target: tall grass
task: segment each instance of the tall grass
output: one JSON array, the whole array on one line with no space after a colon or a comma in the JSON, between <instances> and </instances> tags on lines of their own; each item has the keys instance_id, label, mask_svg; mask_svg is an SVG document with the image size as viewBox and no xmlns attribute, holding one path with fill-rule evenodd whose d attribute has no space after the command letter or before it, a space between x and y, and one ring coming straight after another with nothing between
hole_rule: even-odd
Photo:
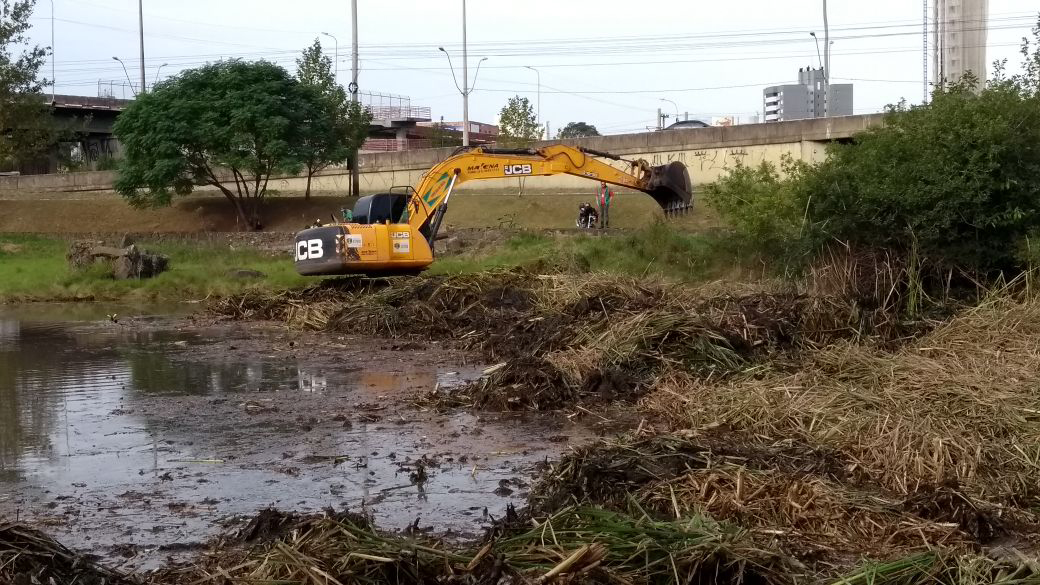
<instances>
[{"instance_id":1,"label":"tall grass","mask_svg":"<svg viewBox=\"0 0 1040 585\"><path fill-rule=\"evenodd\" d=\"M589 273L593 272L636 277L654 276L682 282L695 282L731 275L734 271L752 265L749 260L739 258L727 237L714 233L690 233L664 223L656 223L647 227L620 235L597 233L575 235L556 235L544 233L525 233L514 236L498 246L438 259L429 272L436 274L459 274L485 271L489 269L521 267L538 270L555 269L568 272Z\"/></svg>"},{"instance_id":2,"label":"tall grass","mask_svg":"<svg viewBox=\"0 0 1040 585\"><path fill-rule=\"evenodd\" d=\"M1 235L0 240L0 302L66 300L185 300L227 295L252 289L269 290L282 290L306 285L310 281L295 274L291 258L248 249L234 249L214 243L193 243L167 242L143 245L146 249L168 255L171 260L169 270L153 279L116 281L102 266L79 271L69 268L66 258L67 243L62 239L31 235ZM235 277L231 272L240 269L263 272L264 277L255 279Z\"/></svg>"}]
</instances>

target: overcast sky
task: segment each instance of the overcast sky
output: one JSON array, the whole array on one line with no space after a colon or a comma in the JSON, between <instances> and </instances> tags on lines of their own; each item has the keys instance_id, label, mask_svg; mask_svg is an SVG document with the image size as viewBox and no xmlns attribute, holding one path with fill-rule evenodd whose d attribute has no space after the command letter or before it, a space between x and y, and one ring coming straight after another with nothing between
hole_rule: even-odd
<instances>
[{"instance_id":1,"label":"overcast sky","mask_svg":"<svg viewBox=\"0 0 1040 585\"><path fill-rule=\"evenodd\" d=\"M606 133L639 131L654 125L657 108L673 114L677 109L698 118L727 115L750 116L760 111L763 86L796 81L799 67L817 66L817 52L810 30L823 36L823 14L820 0L742 0L715 2L684 0L468 1L468 38L471 79L478 61L486 56L470 100L471 120L493 123L507 99L516 93L537 102L538 74L541 78L540 118L555 131L568 121L586 121ZM340 82L350 82L350 0L144 0L147 83L220 58L267 59L293 70L298 52L325 31L339 38ZM360 89L409 96L413 106L430 106L434 119L461 120L463 105L441 46L447 48L461 77L462 0L359 0ZM922 2L918 0L831 0L832 81L854 83L856 113L874 112L904 97L913 103L922 101ZM139 78L137 0L54 0L57 93L98 96L99 84L126 83L124 72L112 56L122 57L135 84ZM1040 14L1040 0L991 0L987 60L1008 58L1016 71L1020 62L1018 47ZM50 45L50 0L38 0L32 36L40 45ZM329 56L335 52L333 39L321 37ZM114 85L117 97L127 89Z\"/></svg>"}]
</instances>

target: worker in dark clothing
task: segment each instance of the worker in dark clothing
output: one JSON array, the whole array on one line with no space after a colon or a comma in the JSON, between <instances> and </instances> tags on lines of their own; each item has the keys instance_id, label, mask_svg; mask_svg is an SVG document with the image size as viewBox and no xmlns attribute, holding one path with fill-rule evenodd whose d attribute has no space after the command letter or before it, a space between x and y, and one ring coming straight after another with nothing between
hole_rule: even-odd
<instances>
[{"instance_id":1,"label":"worker in dark clothing","mask_svg":"<svg viewBox=\"0 0 1040 585\"><path fill-rule=\"evenodd\" d=\"M603 229L609 227L609 207L615 194L605 182L601 182L599 193L597 198L599 209L600 228Z\"/></svg>"},{"instance_id":2,"label":"worker in dark clothing","mask_svg":"<svg viewBox=\"0 0 1040 585\"><path fill-rule=\"evenodd\" d=\"M578 218L576 223L577 227L584 229L589 229L594 227L597 222L598 216L596 210L588 202L580 204Z\"/></svg>"}]
</instances>

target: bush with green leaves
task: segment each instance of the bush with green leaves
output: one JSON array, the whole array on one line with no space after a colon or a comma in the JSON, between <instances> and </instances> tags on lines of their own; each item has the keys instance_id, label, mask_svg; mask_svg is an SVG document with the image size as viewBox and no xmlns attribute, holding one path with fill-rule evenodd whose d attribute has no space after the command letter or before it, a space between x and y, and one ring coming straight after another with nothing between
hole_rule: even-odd
<instances>
[{"instance_id":1,"label":"bush with green leaves","mask_svg":"<svg viewBox=\"0 0 1040 585\"><path fill-rule=\"evenodd\" d=\"M755 167L740 165L716 182L707 186L705 196L709 204L720 213L739 236L737 243L746 251L759 255L778 257L796 263L804 255L809 241L805 217L806 197L802 190L804 176L814 170L807 164L785 155L779 168L770 162L763 162Z\"/></svg>"},{"instance_id":2,"label":"bush with green leaves","mask_svg":"<svg viewBox=\"0 0 1040 585\"><path fill-rule=\"evenodd\" d=\"M788 163L779 171L768 164L755 169L738 168L707 189L707 198L740 235L759 243L761 248L786 253L821 248L837 240L854 248L885 249L905 253L913 249L934 266L955 267L984 273L1018 267L1027 238L1040 230L1040 50L1026 40L1022 50L1025 62L1021 73L1008 77L1003 64L998 64L992 81L981 89L971 76L934 92L931 103L921 106L891 105L882 125L858 134L850 144L830 144L826 161L815 165ZM1040 39L1040 24L1033 34Z\"/></svg>"}]
</instances>

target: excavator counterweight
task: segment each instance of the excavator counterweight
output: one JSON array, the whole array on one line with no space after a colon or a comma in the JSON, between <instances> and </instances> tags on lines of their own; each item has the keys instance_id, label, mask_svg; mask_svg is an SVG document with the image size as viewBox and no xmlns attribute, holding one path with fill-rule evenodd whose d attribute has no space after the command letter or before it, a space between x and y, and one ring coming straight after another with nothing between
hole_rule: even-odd
<instances>
[{"instance_id":1,"label":"excavator counterweight","mask_svg":"<svg viewBox=\"0 0 1040 585\"><path fill-rule=\"evenodd\" d=\"M480 147L460 150L425 173L416 188L403 193L376 194L359 199L351 221L309 228L296 234L295 259L297 271L305 275L330 275L353 274L381 275L417 273L433 263L433 243L448 207L448 202L456 185L471 180L567 174L648 193L668 216L682 213L693 207L692 186L686 167L677 160L660 166L652 166L644 160L630 160L608 153L558 144L536 149L493 149ZM610 159L612 164L599 159Z\"/></svg>"}]
</instances>

